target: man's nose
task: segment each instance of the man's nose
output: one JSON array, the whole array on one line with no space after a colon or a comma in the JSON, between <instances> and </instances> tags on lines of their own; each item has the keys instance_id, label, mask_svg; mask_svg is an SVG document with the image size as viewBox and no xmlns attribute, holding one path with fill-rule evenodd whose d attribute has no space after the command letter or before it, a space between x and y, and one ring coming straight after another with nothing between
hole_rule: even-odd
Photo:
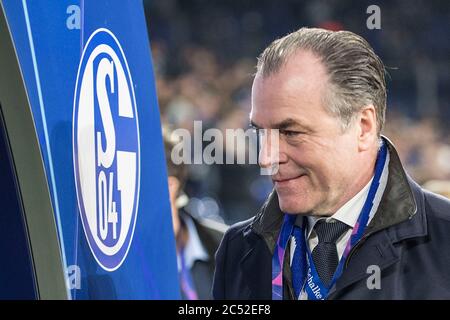
<instances>
[{"instance_id":1,"label":"man's nose","mask_svg":"<svg viewBox=\"0 0 450 320\"><path fill-rule=\"evenodd\" d=\"M259 138L260 142L260 149L258 158L258 162L261 168L267 170L272 171L267 174L274 174L278 171L279 161L279 137L278 130L273 129L269 130L264 129L261 133Z\"/></svg>"}]
</instances>

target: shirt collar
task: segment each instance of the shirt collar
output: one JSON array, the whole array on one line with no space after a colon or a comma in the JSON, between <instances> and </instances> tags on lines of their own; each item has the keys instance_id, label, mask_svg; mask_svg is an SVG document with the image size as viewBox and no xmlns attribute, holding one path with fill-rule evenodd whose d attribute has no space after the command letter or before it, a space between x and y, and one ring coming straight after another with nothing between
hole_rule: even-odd
<instances>
[{"instance_id":1,"label":"shirt collar","mask_svg":"<svg viewBox=\"0 0 450 320\"><path fill-rule=\"evenodd\" d=\"M358 219L358 218L368 194L373 178L352 198L341 207L336 213L329 217L307 216L307 220L308 224L307 229L307 238L309 238L314 227L317 221L324 219L328 222L335 220L342 222L349 226L352 230L355 225ZM301 221L300 216L296 220L296 224Z\"/></svg>"},{"instance_id":2,"label":"shirt collar","mask_svg":"<svg viewBox=\"0 0 450 320\"><path fill-rule=\"evenodd\" d=\"M209 256L201 242L198 234L197 229L192 218L187 216L183 216L183 221L185 222L187 230L189 235L188 240L184 248L183 252L185 260L186 268L187 266L190 270L194 264L198 260L205 261L209 261ZM180 266L180 263L177 264Z\"/></svg>"}]
</instances>

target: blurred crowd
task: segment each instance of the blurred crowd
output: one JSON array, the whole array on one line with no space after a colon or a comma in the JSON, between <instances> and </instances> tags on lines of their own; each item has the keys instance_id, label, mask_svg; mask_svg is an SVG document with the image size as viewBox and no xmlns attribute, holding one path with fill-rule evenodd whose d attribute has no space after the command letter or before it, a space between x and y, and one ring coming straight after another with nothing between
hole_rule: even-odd
<instances>
[{"instance_id":1,"label":"blurred crowd","mask_svg":"<svg viewBox=\"0 0 450 320\"><path fill-rule=\"evenodd\" d=\"M335 30L346 29L360 34L370 42L387 66L388 103L387 122L384 132L396 145L407 171L419 182L423 184L431 180L450 180L450 42L448 38L450 27L450 3L446 1L360 1L356 4L352 1L249 1L164 0L160 1L144 1L148 23L159 104L162 122L172 128L185 128L192 131L194 121L201 119L204 131L210 128L227 129L248 128L249 120L251 87L257 56L271 41L302 26L318 26ZM192 215L207 217L231 223L248 218L254 215L272 187L270 180L261 175L256 165L199 165L189 166L189 176L185 189L190 198L186 208ZM366 7L376 3L381 9L381 30L369 30L366 26Z\"/></svg>"}]
</instances>

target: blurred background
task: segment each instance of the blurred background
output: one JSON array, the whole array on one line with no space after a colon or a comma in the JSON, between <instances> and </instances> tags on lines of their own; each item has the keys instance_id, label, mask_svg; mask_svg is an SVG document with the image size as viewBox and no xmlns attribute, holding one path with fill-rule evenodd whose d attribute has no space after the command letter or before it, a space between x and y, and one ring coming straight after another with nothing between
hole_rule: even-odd
<instances>
[{"instance_id":1,"label":"blurred background","mask_svg":"<svg viewBox=\"0 0 450 320\"><path fill-rule=\"evenodd\" d=\"M416 181L429 188L442 193L449 192L447 182L450 176L450 0L413 0L368 1L328 0L309 1L229 0L144 0L152 52L162 122L173 129L185 128L192 132L194 120L203 120L203 131L209 128L230 129L239 128L248 129L251 87L257 57L270 42L303 26L320 27L335 30L350 30L366 38L384 62L388 70L387 82L388 94L387 123L384 132L396 145L407 171ZM257 165L237 165L190 165L185 191L190 198L186 208L193 216L208 217L230 224L254 216L272 188L271 180L261 175ZM381 10L381 30L369 30L366 25L369 15L366 11L369 5L378 5Z\"/></svg>"}]
</instances>

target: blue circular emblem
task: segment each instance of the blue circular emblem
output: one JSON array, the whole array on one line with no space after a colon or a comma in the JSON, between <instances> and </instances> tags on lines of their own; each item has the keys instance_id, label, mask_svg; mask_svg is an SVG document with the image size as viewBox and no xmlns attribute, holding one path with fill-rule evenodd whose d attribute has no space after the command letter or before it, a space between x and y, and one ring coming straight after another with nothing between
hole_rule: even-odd
<instances>
[{"instance_id":1,"label":"blue circular emblem","mask_svg":"<svg viewBox=\"0 0 450 320\"><path fill-rule=\"evenodd\" d=\"M86 43L79 66L75 90L73 118L73 156L77 196L80 215L85 235L91 251L99 265L107 271L115 271L125 260L133 238L138 209L140 178L140 148L138 116L133 82L125 55L118 40L111 31L102 28L95 30Z\"/></svg>"}]
</instances>

